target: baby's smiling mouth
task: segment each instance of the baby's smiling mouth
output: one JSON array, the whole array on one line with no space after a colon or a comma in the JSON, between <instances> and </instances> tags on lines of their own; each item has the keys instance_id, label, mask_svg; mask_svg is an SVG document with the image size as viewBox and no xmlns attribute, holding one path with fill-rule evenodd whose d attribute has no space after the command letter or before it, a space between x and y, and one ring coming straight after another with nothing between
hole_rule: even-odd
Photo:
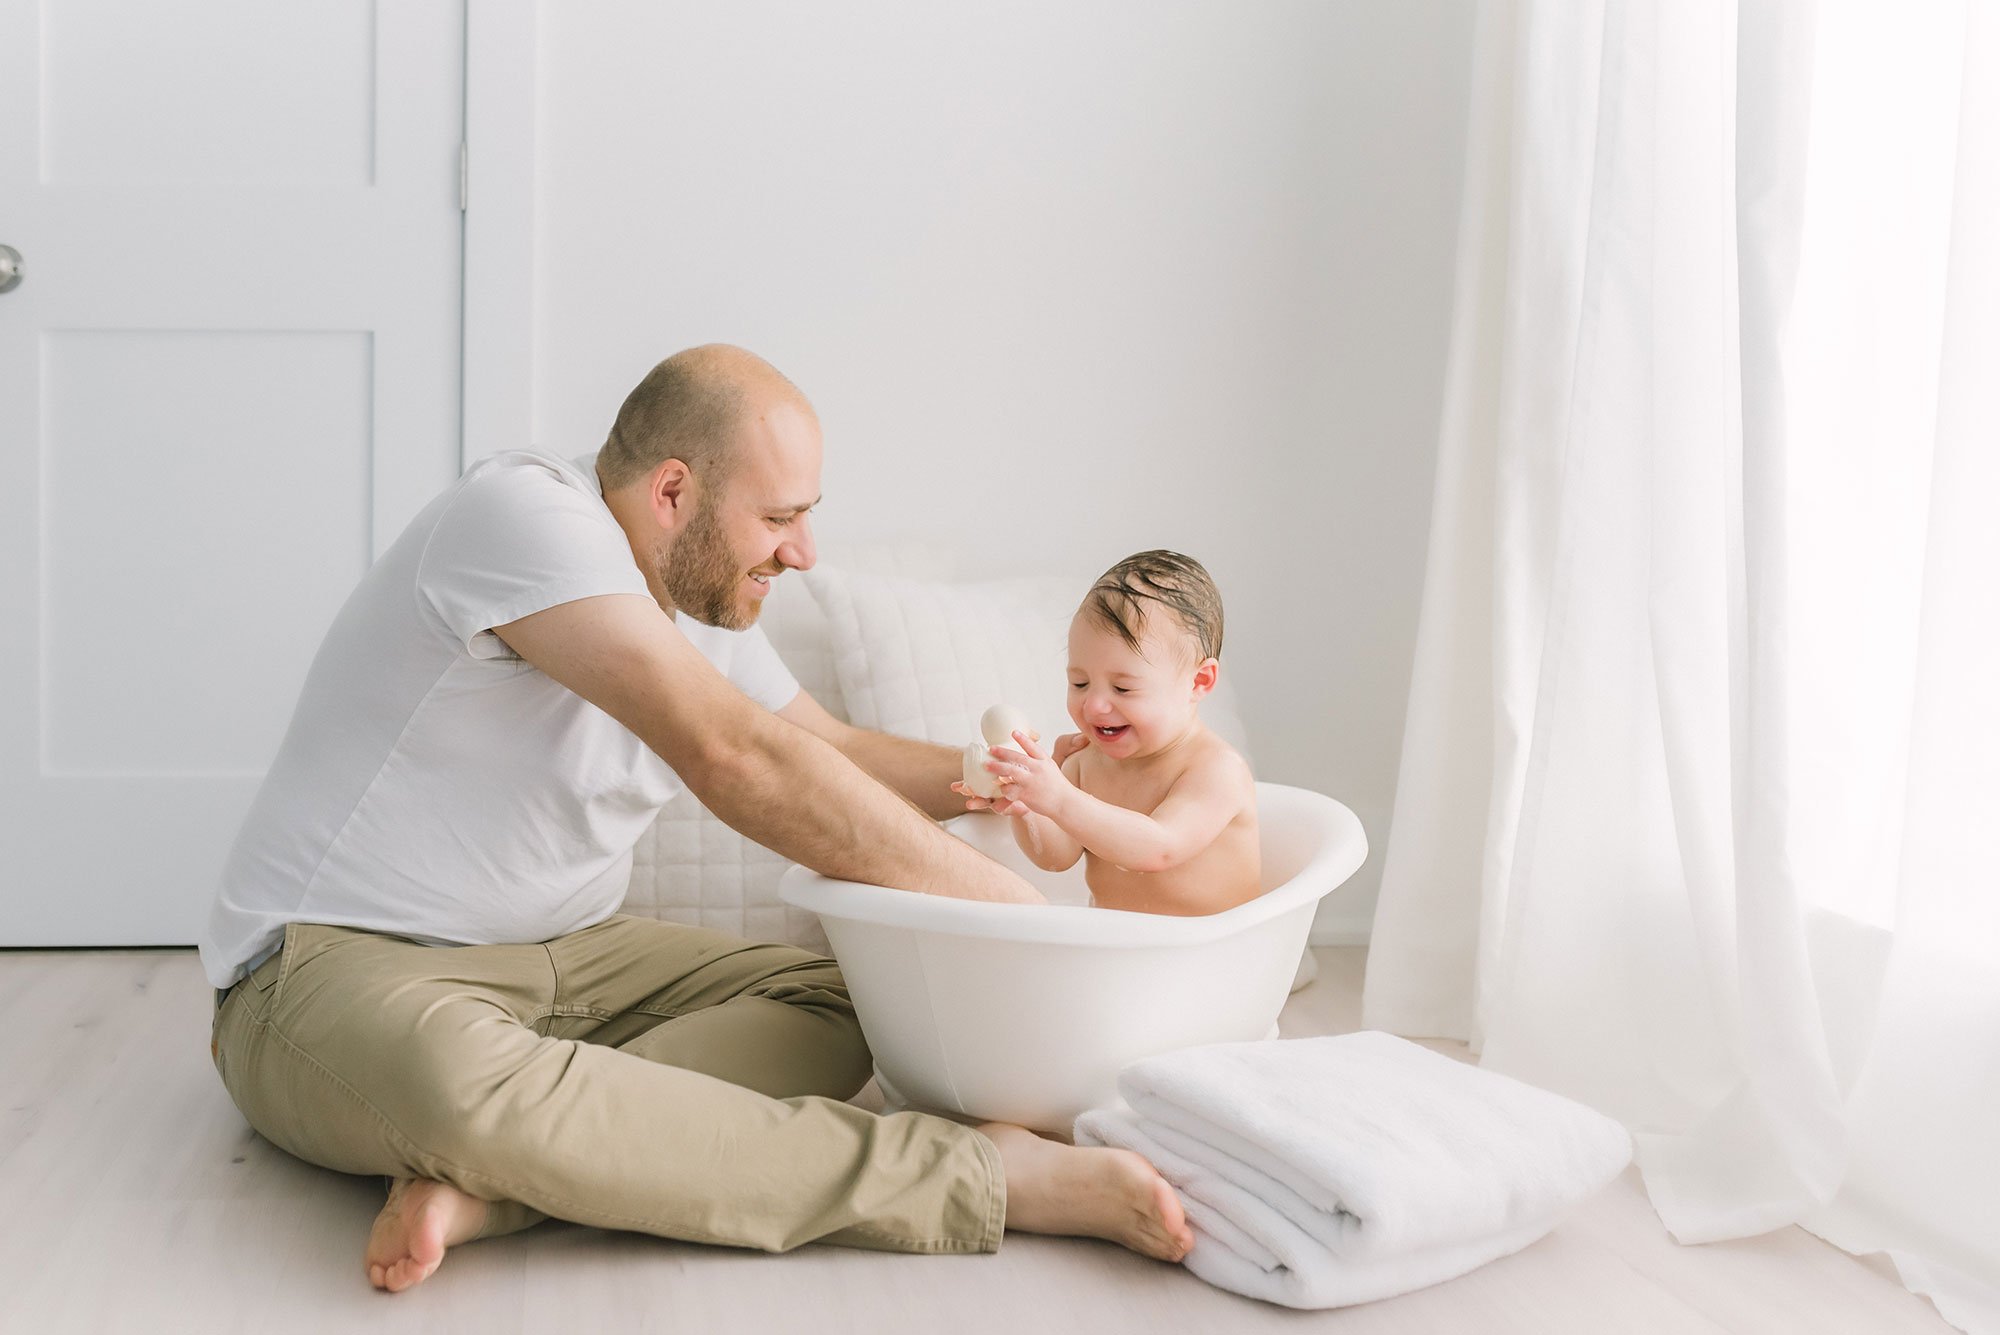
<instances>
[{"instance_id":1,"label":"baby's smiling mouth","mask_svg":"<svg viewBox=\"0 0 2000 1335\"><path fill-rule=\"evenodd\" d=\"M1121 725L1111 726L1095 725L1092 730L1095 736L1101 739L1108 740L1114 739L1123 734L1129 729L1130 725Z\"/></svg>"}]
</instances>

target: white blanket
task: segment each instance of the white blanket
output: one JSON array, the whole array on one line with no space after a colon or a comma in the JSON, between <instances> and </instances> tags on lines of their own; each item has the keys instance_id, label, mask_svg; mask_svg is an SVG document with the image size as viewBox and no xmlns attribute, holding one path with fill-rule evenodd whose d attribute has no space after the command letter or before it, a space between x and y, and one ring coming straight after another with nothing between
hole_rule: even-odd
<instances>
[{"instance_id":1,"label":"white blanket","mask_svg":"<svg viewBox=\"0 0 2000 1335\"><path fill-rule=\"evenodd\" d=\"M1387 1034L1366 1032L1334 1037L1217 1045L1172 1053L1132 1064L1118 1080L1127 1107L1094 1109L1077 1119L1076 1142L1127 1147L1147 1157L1180 1192L1197 1240L1185 1264L1206 1281L1252 1297L1299 1308L1333 1307L1383 1298L1439 1282L1525 1247L1548 1231L1564 1209L1612 1181L1630 1159L1630 1140L1621 1125L1574 1101L1448 1058Z\"/></svg>"}]
</instances>

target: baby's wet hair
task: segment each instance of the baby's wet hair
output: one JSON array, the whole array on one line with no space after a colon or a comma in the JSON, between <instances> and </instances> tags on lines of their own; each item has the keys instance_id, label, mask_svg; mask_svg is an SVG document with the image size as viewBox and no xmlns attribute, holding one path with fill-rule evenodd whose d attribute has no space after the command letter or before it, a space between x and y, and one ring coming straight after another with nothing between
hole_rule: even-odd
<instances>
[{"instance_id":1,"label":"baby's wet hair","mask_svg":"<svg viewBox=\"0 0 2000 1335\"><path fill-rule=\"evenodd\" d=\"M1105 572L1089 590L1083 605L1093 618L1115 633L1135 652L1140 651L1142 630L1154 604L1171 612L1199 649L1197 661L1219 657L1223 636L1223 609L1219 591L1204 567L1193 558L1167 550L1149 550L1125 558Z\"/></svg>"}]
</instances>

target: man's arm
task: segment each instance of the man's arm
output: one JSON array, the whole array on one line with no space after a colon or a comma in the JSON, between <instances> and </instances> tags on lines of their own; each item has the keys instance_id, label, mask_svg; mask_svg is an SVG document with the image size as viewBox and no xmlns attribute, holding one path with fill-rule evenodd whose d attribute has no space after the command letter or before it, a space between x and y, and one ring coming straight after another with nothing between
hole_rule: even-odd
<instances>
[{"instance_id":1,"label":"man's arm","mask_svg":"<svg viewBox=\"0 0 2000 1335\"><path fill-rule=\"evenodd\" d=\"M1020 878L924 819L821 739L752 703L708 663L653 601L637 594L615 594L570 601L493 629L521 658L620 721L666 761L708 807L734 829L827 876L967 899L1046 902Z\"/></svg>"},{"instance_id":2,"label":"man's arm","mask_svg":"<svg viewBox=\"0 0 2000 1335\"><path fill-rule=\"evenodd\" d=\"M776 711L778 716L819 737L933 819L940 820L964 814L964 805L949 785L962 776L962 753L957 749L852 726L835 718L802 689L791 703Z\"/></svg>"}]
</instances>

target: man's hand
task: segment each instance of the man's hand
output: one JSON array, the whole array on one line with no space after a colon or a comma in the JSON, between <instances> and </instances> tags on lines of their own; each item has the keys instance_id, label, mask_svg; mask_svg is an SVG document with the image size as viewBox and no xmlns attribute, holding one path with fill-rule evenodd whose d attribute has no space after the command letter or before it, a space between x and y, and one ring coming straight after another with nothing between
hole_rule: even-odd
<instances>
[{"instance_id":1,"label":"man's hand","mask_svg":"<svg viewBox=\"0 0 2000 1335\"><path fill-rule=\"evenodd\" d=\"M1028 806L1004 797L988 799L973 792L961 781L955 781L950 785L952 790L965 798L965 809L970 812L987 811L1004 816L1023 816L1030 814Z\"/></svg>"}]
</instances>

